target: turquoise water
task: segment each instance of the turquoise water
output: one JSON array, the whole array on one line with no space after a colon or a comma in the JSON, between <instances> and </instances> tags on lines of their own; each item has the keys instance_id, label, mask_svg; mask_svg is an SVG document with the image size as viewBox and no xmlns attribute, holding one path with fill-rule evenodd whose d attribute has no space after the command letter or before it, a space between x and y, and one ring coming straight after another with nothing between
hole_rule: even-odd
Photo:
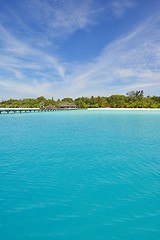
<instances>
[{"instance_id":1,"label":"turquoise water","mask_svg":"<svg viewBox=\"0 0 160 240\"><path fill-rule=\"evenodd\" d=\"M118 111L69 111L46 113L0 114L0 240L31 240L35 239L42 240L108 240L112 239L123 240L160 240L160 111Z\"/></svg>"}]
</instances>

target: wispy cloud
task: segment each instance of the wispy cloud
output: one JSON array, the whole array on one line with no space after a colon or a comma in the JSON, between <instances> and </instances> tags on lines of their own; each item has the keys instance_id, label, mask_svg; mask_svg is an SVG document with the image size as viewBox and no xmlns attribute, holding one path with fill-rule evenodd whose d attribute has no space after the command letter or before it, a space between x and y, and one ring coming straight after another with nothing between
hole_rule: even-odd
<instances>
[{"instance_id":1,"label":"wispy cloud","mask_svg":"<svg viewBox=\"0 0 160 240\"><path fill-rule=\"evenodd\" d=\"M99 18L103 13L107 18L111 16L116 18L122 17L127 10L133 8L136 4L136 0L110 0L102 4L101 1L89 0L80 0L82 1L74 0L54 0L50 1L44 0L23 0L19 2L18 8L20 12L25 12L25 16L21 15L18 16L15 9L7 9L10 19L16 19L12 24L15 26L14 31L15 34L33 44L37 40L36 44L42 46L44 41L48 47L54 39L54 45L57 38L67 37L71 34L80 29L84 29L90 26L97 24ZM3 15L3 13L0 14Z\"/></svg>"},{"instance_id":2,"label":"wispy cloud","mask_svg":"<svg viewBox=\"0 0 160 240\"><path fill-rule=\"evenodd\" d=\"M112 13L114 16L120 18L118 17L122 17L125 12L126 11L131 8L135 7L136 4L136 0L120 0L122 1L117 0L113 0L109 5L110 9L111 9Z\"/></svg>"},{"instance_id":3,"label":"wispy cloud","mask_svg":"<svg viewBox=\"0 0 160 240\"><path fill-rule=\"evenodd\" d=\"M50 1L42 0L29 0L21 2L21 8L26 11L27 21L29 25L32 19L36 25L37 29L42 33L46 32L48 36L53 38L54 37L65 36L79 29L82 29L89 25L92 25L94 21L94 16L96 13L96 11L93 11L93 6L94 0L84 0L80 1L76 0L66 0L68 1L61 0L57 1L57 0Z\"/></svg>"},{"instance_id":4,"label":"wispy cloud","mask_svg":"<svg viewBox=\"0 0 160 240\"><path fill-rule=\"evenodd\" d=\"M151 18L144 23L140 25L133 31L127 35L117 40L108 46L106 46L99 57L93 61L81 67L77 66L76 71L69 77L73 79L72 86L75 86L75 96L79 91L79 95L85 95L100 94L104 95L114 93L124 93L132 89L136 91L137 87L144 89L148 94L153 91L153 86L155 94L160 92L159 78L160 80L160 68L159 70L160 62L160 33L158 27L160 23L160 19L157 15L153 18Z\"/></svg>"},{"instance_id":5,"label":"wispy cloud","mask_svg":"<svg viewBox=\"0 0 160 240\"><path fill-rule=\"evenodd\" d=\"M21 98L29 97L41 96L46 94L47 95L52 96L53 92L48 89L53 89L54 84L53 86L51 83L44 82L40 82L36 80L34 80L29 83L25 83L17 81L8 80L5 79L1 80L0 78L0 89L2 90L1 93L1 97L4 99L13 97L17 98ZM38 96L37 94L38 92Z\"/></svg>"},{"instance_id":6,"label":"wispy cloud","mask_svg":"<svg viewBox=\"0 0 160 240\"><path fill-rule=\"evenodd\" d=\"M59 76L63 79L64 73L64 67L59 63L58 58L53 56L54 55L49 54L42 49L36 48L26 42L24 42L20 39L17 38L10 33L4 26L0 25L0 40L2 44L2 46L0 49L0 67L7 70L9 69L15 71L32 70L33 72L36 70L43 71L48 69L53 71L54 75Z\"/></svg>"},{"instance_id":7,"label":"wispy cloud","mask_svg":"<svg viewBox=\"0 0 160 240\"><path fill-rule=\"evenodd\" d=\"M119 37L116 41L106 45L99 56L87 63L66 62L58 56L54 48L59 38L63 36L68 36L79 29L84 29L95 24L98 14L104 11L105 8L110 9L110 14L117 18L122 17L127 10L135 6L136 1L132 0L128 0L116 1L118 0L109 1L108 4L100 8L98 4L96 9L94 0L87 0L80 2L77 0L59 1L29 0L27 1L22 1L20 8L26 10L25 23L21 17L16 17L17 24L22 28L26 29L26 33L13 31L8 24L0 24L0 41L1 45L0 50L0 90L1 98L16 97L21 97L45 95L47 97L53 97L58 98L66 96L76 97L84 95L88 96L95 95L108 95L114 93L125 93L131 90L143 89L147 94L160 92L160 86L159 82L160 76L160 36L159 27L160 21L159 14L153 16L140 24L133 30L124 36ZM31 18L38 26L35 32L31 25ZM10 10L10 15L15 16L14 10Z\"/></svg>"},{"instance_id":8,"label":"wispy cloud","mask_svg":"<svg viewBox=\"0 0 160 240\"><path fill-rule=\"evenodd\" d=\"M24 20L22 15L16 15L16 9L12 8L12 9L5 8L10 18L16 20L12 23L3 13L0 13L0 18L4 24L0 24L0 41L1 45L0 50L0 64L1 76L3 72L5 78L13 76L26 82L28 80L29 82L38 75L40 81L46 78L46 81L63 81L65 74L65 66L55 53L54 49L57 44L55 38L63 36L65 37L78 29L84 28L92 23L93 12L92 11L92 0L86 0L80 2L76 0L60 1L53 0L52 2L43 0L22 0L18 6L19 11L25 12Z\"/></svg>"}]
</instances>

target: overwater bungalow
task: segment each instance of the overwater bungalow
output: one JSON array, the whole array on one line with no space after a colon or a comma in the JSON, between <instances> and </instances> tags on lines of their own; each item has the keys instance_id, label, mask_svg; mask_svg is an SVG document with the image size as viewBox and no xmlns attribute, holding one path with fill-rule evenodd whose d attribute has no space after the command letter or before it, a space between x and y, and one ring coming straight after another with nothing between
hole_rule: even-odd
<instances>
[{"instance_id":1,"label":"overwater bungalow","mask_svg":"<svg viewBox=\"0 0 160 240\"><path fill-rule=\"evenodd\" d=\"M50 105L45 106L45 105L41 107L41 110L56 110L57 109L56 106L54 106L50 104Z\"/></svg>"},{"instance_id":2,"label":"overwater bungalow","mask_svg":"<svg viewBox=\"0 0 160 240\"><path fill-rule=\"evenodd\" d=\"M57 108L62 109L76 109L77 107L74 103L64 102L63 103L59 103L57 106Z\"/></svg>"}]
</instances>

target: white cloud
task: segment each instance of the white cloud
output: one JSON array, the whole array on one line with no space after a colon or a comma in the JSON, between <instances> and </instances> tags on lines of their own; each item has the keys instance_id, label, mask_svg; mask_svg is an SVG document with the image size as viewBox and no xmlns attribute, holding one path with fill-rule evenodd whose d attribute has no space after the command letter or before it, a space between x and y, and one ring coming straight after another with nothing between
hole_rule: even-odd
<instances>
[{"instance_id":1,"label":"white cloud","mask_svg":"<svg viewBox=\"0 0 160 240\"><path fill-rule=\"evenodd\" d=\"M143 89L146 94L155 93L160 94L160 86L159 82L160 76L160 34L159 29L160 19L159 14L155 15L135 28L135 30L106 46L98 57L88 63L82 64L73 62L71 63L66 63L59 59L52 49L50 53L44 46L47 39L42 39L40 46L36 41L24 41L19 36L15 36L6 26L0 25L0 41L2 45L0 49L0 67L1 71L0 82L1 98L26 96L31 97L42 95L49 97L53 96L57 98L68 96L75 97L87 95L87 96L96 95L108 95L114 93L125 93L129 91ZM63 34L70 34L78 29L87 27L88 25L93 24L94 20L91 16L94 11L93 6L93 1L89 0L80 2L71 0L65 1L52 1L50 4L45 1L33 0L35 1L28 1L28 6L24 4L24 8L31 12L29 17L39 21L38 23L42 25L42 30L54 29L58 32L54 35L60 36L63 28ZM122 16L126 10L134 6L135 1L129 0L121 0L123 1L112 0L112 12L117 17ZM94 14L104 10L97 8ZM18 19L18 21L23 27L23 23ZM46 44L51 44L48 39ZM56 3L56 8L53 7Z\"/></svg>"},{"instance_id":2,"label":"white cloud","mask_svg":"<svg viewBox=\"0 0 160 240\"><path fill-rule=\"evenodd\" d=\"M92 62L86 65L79 67L80 66L75 67L75 71L72 75L68 77L71 81L71 85L76 87L70 91L75 95L93 95L94 93L97 95L103 95L110 94L114 92L121 93L125 93L125 90L137 90L136 87L141 87L148 95L150 92L160 93L160 68L159 70L160 62L160 40L160 34L159 30L160 18L155 16L139 26L132 32L118 40L105 47L100 56ZM155 89L153 91L153 85Z\"/></svg>"},{"instance_id":3,"label":"white cloud","mask_svg":"<svg viewBox=\"0 0 160 240\"><path fill-rule=\"evenodd\" d=\"M49 97L52 97L52 90L54 87L54 85L48 82L40 82L36 80L34 80L28 83L25 83L16 81L0 79L0 89L2 89L1 96L3 99L16 98L35 97L46 95Z\"/></svg>"},{"instance_id":4,"label":"white cloud","mask_svg":"<svg viewBox=\"0 0 160 240\"><path fill-rule=\"evenodd\" d=\"M26 12L28 17L28 22L31 20L36 24L38 29L52 38L61 36L65 36L79 29L82 29L89 25L92 25L94 21L94 17L96 13L93 8L94 0L80 0L82 1L74 0L55 0L51 1L41 0L28 0L26 1L22 1L21 6Z\"/></svg>"},{"instance_id":5,"label":"white cloud","mask_svg":"<svg viewBox=\"0 0 160 240\"><path fill-rule=\"evenodd\" d=\"M0 25L0 42L2 43L2 47L0 49L0 68L4 69L5 70L9 70L13 72L17 71L15 75L18 75L22 74L23 70L25 70L29 69L33 71L34 74L34 70L38 70L44 72L45 70L49 70L53 72L53 75L57 75L62 78L63 78L65 69L64 68L60 63L57 57L50 54L39 48L35 48L35 47L13 36L4 26ZM18 73L19 70L19 74Z\"/></svg>"},{"instance_id":6,"label":"white cloud","mask_svg":"<svg viewBox=\"0 0 160 240\"><path fill-rule=\"evenodd\" d=\"M122 1L116 0L111 1L111 4L109 5L113 15L116 17L122 17L126 10L127 10L134 7L136 5L136 1L134 0L120 0Z\"/></svg>"}]
</instances>

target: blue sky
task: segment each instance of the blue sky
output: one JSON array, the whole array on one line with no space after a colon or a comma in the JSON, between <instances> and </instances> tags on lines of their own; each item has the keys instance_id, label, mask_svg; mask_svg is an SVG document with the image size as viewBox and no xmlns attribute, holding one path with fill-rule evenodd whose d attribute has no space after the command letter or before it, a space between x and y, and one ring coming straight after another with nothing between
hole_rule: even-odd
<instances>
[{"instance_id":1,"label":"blue sky","mask_svg":"<svg viewBox=\"0 0 160 240\"><path fill-rule=\"evenodd\" d=\"M54 97L55 98L89 96L108 96L112 94L125 94L129 91L136 90L144 90L145 95L160 95L160 0L56 0L0 0L0 99L33 97L37 97L42 95L48 98Z\"/></svg>"}]
</instances>

